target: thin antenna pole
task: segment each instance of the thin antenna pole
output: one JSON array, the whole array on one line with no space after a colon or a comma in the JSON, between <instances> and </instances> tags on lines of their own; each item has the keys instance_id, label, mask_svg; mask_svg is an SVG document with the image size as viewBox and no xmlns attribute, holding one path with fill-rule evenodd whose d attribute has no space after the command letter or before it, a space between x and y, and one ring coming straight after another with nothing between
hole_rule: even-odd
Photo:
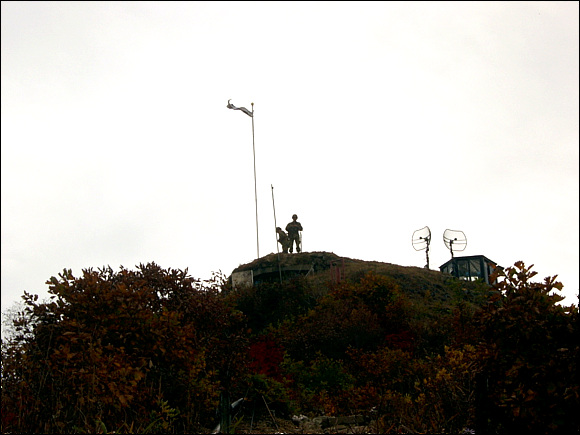
<instances>
[{"instance_id":1,"label":"thin antenna pole","mask_svg":"<svg viewBox=\"0 0 580 435\"><path fill-rule=\"evenodd\" d=\"M256 222L256 226L257 248L257 258L260 258L259 251L259 246L258 223L258 217L257 194L256 171L255 149L254 128L254 103L252 102L252 130L253 152L254 173L255 195L255 204Z\"/></svg>"},{"instance_id":2,"label":"thin antenna pole","mask_svg":"<svg viewBox=\"0 0 580 435\"><path fill-rule=\"evenodd\" d=\"M277 226L275 209L274 194L274 190L273 185L271 185L272 199L273 209L275 228L275 237L277 250L278 266L280 278L280 282L282 285L282 278L280 260L279 252L279 248L277 238Z\"/></svg>"},{"instance_id":3,"label":"thin antenna pole","mask_svg":"<svg viewBox=\"0 0 580 435\"><path fill-rule=\"evenodd\" d=\"M427 245L426 246L426 269L429 269L429 252L430 236L426 238Z\"/></svg>"}]
</instances>

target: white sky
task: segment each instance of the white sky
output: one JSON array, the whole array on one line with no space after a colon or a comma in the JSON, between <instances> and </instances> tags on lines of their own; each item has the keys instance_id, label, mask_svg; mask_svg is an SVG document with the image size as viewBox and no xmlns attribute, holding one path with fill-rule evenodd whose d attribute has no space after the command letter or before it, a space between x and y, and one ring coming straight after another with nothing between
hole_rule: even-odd
<instances>
[{"instance_id":1,"label":"white sky","mask_svg":"<svg viewBox=\"0 0 580 435\"><path fill-rule=\"evenodd\" d=\"M410 243L413 231L428 225L432 232L430 263L433 270L451 258L441 238L445 229L464 230L469 244L459 255L484 255L506 267L519 260L535 266L540 278L557 274L565 286L566 304L576 303L579 284L579 2L394 3L390 2L142 2L1 2L1 285L3 310L19 300L24 291L47 296L45 281L68 267L78 276L83 268L111 265L115 269L153 261L165 268L187 268L193 277L206 278L219 269L228 276L235 267L257 258L251 117L226 108L227 101L250 109L254 101L260 256L276 252L271 184L274 188L277 224L284 228L295 212L303 226L304 251L329 251L345 257L423 267L426 253L415 251Z\"/></svg>"}]
</instances>

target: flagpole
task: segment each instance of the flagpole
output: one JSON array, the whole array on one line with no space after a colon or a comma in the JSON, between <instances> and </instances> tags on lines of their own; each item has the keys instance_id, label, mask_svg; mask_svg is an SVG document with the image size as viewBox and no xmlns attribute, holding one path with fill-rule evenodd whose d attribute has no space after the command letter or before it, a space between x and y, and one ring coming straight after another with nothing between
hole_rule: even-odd
<instances>
[{"instance_id":1,"label":"flagpole","mask_svg":"<svg viewBox=\"0 0 580 435\"><path fill-rule=\"evenodd\" d=\"M252 107L252 130L253 152L254 174L255 196L255 203L256 225L257 248L257 258L260 258L259 252L258 217L257 197L257 193L256 172L255 149L254 128L254 102L251 103Z\"/></svg>"},{"instance_id":2,"label":"flagpole","mask_svg":"<svg viewBox=\"0 0 580 435\"><path fill-rule=\"evenodd\" d=\"M277 226L275 209L274 196L274 190L273 185L271 185L272 197L273 211L274 215L275 231L275 237L277 249L277 252L278 266L280 278L280 282L282 285L282 278L280 261L279 248L277 238Z\"/></svg>"},{"instance_id":3,"label":"flagpole","mask_svg":"<svg viewBox=\"0 0 580 435\"><path fill-rule=\"evenodd\" d=\"M257 250L257 258L260 258L259 251L258 211L257 200L257 192L256 169L255 148L254 125L254 102L251 103L252 107L251 113L247 108L243 107L237 107L232 104L229 99L226 107L230 109L236 110L240 110L252 118L252 135L253 153L254 175L255 204L256 220L256 228Z\"/></svg>"}]
</instances>

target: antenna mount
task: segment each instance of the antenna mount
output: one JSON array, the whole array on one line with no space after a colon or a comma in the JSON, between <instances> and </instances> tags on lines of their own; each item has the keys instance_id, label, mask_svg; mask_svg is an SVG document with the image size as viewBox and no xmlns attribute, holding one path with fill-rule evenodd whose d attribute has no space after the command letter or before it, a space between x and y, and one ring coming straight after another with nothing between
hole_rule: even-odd
<instances>
[{"instance_id":1,"label":"antenna mount","mask_svg":"<svg viewBox=\"0 0 580 435\"><path fill-rule=\"evenodd\" d=\"M462 231L446 229L443 235L443 240L446 247L450 250L452 259L454 256L454 252L462 251L465 250L467 244L467 240L465 235Z\"/></svg>"},{"instance_id":2,"label":"antenna mount","mask_svg":"<svg viewBox=\"0 0 580 435\"><path fill-rule=\"evenodd\" d=\"M413 248L417 251L426 250L426 264L425 268L429 270L429 247L431 240L431 232L428 226L422 228L413 232L412 241Z\"/></svg>"}]
</instances>

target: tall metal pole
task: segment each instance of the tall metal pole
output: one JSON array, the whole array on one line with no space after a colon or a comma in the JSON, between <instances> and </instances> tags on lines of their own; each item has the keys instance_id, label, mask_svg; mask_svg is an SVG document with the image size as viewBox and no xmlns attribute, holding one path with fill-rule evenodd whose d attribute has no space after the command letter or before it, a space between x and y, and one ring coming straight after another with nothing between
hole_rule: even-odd
<instances>
[{"instance_id":1,"label":"tall metal pole","mask_svg":"<svg viewBox=\"0 0 580 435\"><path fill-rule=\"evenodd\" d=\"M256 171L255 149L254 130L254 115L253 117L254 111L254 103L252 102L252 130L253 150L254 172L255 195L255 204L256 222L256 226L257 248L257 258L260 258L259 251L259 246L258 225L258 215L257 198L257 194Z\"/></svg>"},{"instance_id":2,"label":"tall metal pole","mask_svg":"<svg viewBox=\"0 0 580 435\"><path fill-rule=\"evenodd\" d=\"M257 195L256 167L255 150L254 125L254 108L253 110L254 102L251 103L252 107L251 113L247 108L243 107L237 107L232 104L230 98L226 107L229 109L240 110L252 118L252 136L253 152L254 174L254 182L255 198L256 220L256 227L257 249L257 256L259 259L259 243L258 218Z\"/></svg>"},{"instance_id":3,"label":"tall metal pole","mask_svg":"<svg viewBox=\"0 0 580 435\"><path fill-rule=\"evenodd\" d=\"M280 260L279 252L279 248L277 238L277 226L275 209L274 194L274 190L273 185L271 185L272 197L273 208L275 227L275 232L276 236L275 237L277 249L277 252L278 266L280 278L280 283L282 283L282 278Z\"/></svg>"}]
</instances>

